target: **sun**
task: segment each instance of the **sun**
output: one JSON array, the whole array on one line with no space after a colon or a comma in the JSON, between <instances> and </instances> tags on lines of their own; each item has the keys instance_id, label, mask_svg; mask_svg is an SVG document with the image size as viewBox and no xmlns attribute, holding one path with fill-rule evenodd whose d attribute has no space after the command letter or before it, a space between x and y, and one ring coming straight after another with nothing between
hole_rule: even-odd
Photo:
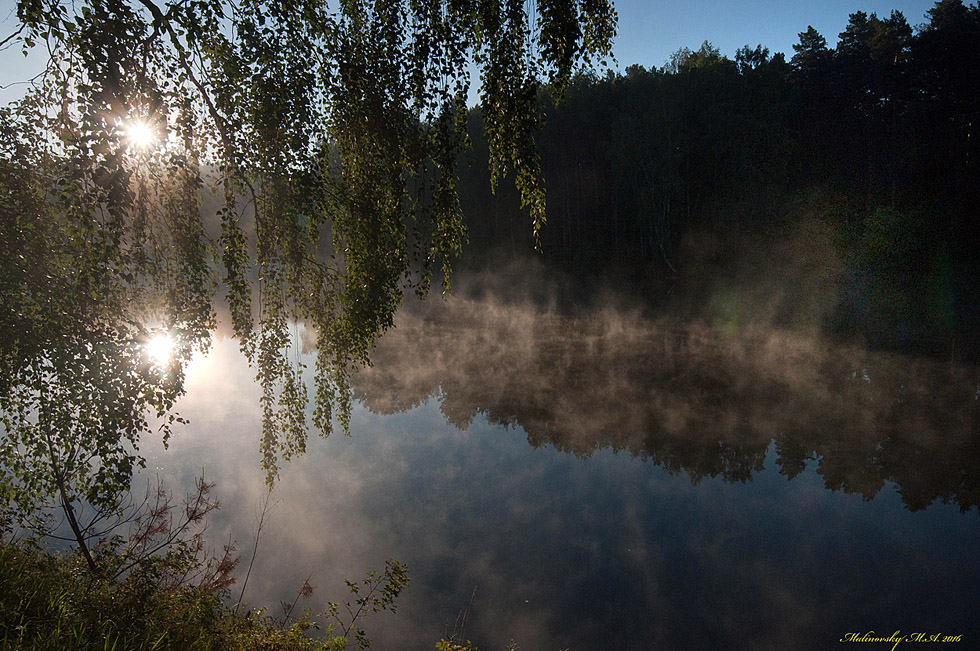
<instances>
[{"instance_id":1,"label":"sun","mask_svg":"<svg viewBox=\"0 0 980 651\"><path fill-rule=\"evenodd\" d=\"M134 120L128 124L125 130L126 135L131 144L136 147L142 149L149 147L156 141L156 134L153 128L143 120Z\"/></svg>"},{"instance_id":2,"label":"sun","mask_svg":"<svg viewBox=\"0 0 980 651\"><path fill-rule=\"evenodd\" d=\"M161 366L166 366L171 362L174 351L174 342L167 333L159 333L147 342L145 346L145 350L148 356L157 364Z\"/></svg>"}]
</instances>

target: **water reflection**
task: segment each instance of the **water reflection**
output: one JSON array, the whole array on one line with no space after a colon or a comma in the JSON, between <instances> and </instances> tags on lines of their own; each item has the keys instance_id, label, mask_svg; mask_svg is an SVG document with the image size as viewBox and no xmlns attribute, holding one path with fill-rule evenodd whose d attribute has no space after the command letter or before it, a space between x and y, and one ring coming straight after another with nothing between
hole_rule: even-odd
<instances>
[{"instance_id":1,"label":"water reflection","mask_svg":"<svg viewBox=\"0 0 980 651\"><path fill-rule=\"evenodd\" d=\"M464 431L478 413L496 424L522 428L533 448L548 445L584 458L603 448L626 451L676 473L685 472L695 485L705 476L743 482L762 470L770 442L774 441L779 473L793 479L814 459L827 488L872 498L890 481L896 483L907 508L918 511L938 499L967 509L980 504L980 416L977 368L869 351L853 346L836 346L789 333L769 332L728 338L703 325L672 327L614 313L598 313L587 319L570 319L519 308L453 300L404 317L373 354L375 366L360 373L354 385L356 398L378 414L408 410L436 396L446 420Z\"/></svg>"},{"instance_id":2,"label":"water reflection","mask_svg":"<svg viewBox=\"0 0 980 651\"><path fill-rule=\"evenodd\" d=\"M382 566L388 556L407 563L414 581L399 601L399 613L366 624L376 649L430 650L475 595L465 633L483 649L503 649L512 637L521 649L820 649L836 647L845 633L866 630L950 632L978 640L974 609L980 577L980 519L959 509L976 503L976 389L970 369L828 346L786 335L726 340L703 328L672 329L622 315L598 314L574 321L512 307L452 302L426 313L406 313L374 354L375 366L359 376L350 437L337 434L317 442L284 469L248 588L248 602L269 607L293 598L306 577L315 588L311 608L344 598L343 580ZM231 340L217 340L206 373L188 374L188 393L178 406L192 426L174 437L168 450L149 451L150 465L181 487L202 471L217 484L222 509L208 530L215 545L234 540L248 557L264 489L257 444L260 392ZM937 496L956 503L911 513Z\"/></svg>"}]
</instances>

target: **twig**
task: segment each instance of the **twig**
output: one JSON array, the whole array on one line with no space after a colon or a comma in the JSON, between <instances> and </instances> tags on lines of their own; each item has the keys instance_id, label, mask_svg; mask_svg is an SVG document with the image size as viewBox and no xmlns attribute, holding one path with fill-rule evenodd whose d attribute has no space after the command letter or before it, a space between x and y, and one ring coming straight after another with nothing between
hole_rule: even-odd
<instances>
[{"instance_id":1,"label":"twig","mask_svg":"<svg viewBox=\"0 0 980 651\"><path fill-rule=\"evenodd\" d=\"M290 615L300 598L308 598L312 593L313 588L309 583L310 578L312 578L312 571L300 588L295 599L288 607L285 611L281 627L284 628L288 622Z\"/></svg>"},{"instance_id":2,"label":"twig","mask_svg":"<svg viewBox=\"0 0 980 651\"><path fill-rule=\"evenodd\" d=\"M166 537L153 548L140 550L132 561L121 566L114 575L118 577L156 553L170 546L179 539L191 525L198 522L213 509L217 508L217 503L207 498L207 494L214 485L205 483L203 469L198 485L197 496L185 503L184 520L176 529L172 529L172 518L169 514L171 507L168 501L160 503L164 493L158 489L157 501L155 507L151 509L148 515L149 519L143 531L139 532L137 538L131 542L131 549L138 549L160 531L167 533ZM153 525L154 519L168 517L168 521L162 527Z\"/></svg>"},{"instance_id":3,"label":"twig","mask_svg":"<svg viewBox=\"0 0 980 651\"><path fill-rule=\"evenodd\" d=\"M17 38L21 33L25 27L22 23L19 28L15 32L3 39L0 43L0 50L4 50L9 46L10 42Z\"/></svg>"},{"instance_id":4,"label":"twig","mask_svg":"<svg viewBox=\"0 0 980 651\"><path fill-rule=\"evenodd\" d=\"M238 601L235 606L235 613L237 614L243 600L248 581L256 556L258 547L266 516L270 505L273 488L271 486L267 491L266 495L260 515L253 545L253 550L242 586Z\"/></svg>"}]
</instances>

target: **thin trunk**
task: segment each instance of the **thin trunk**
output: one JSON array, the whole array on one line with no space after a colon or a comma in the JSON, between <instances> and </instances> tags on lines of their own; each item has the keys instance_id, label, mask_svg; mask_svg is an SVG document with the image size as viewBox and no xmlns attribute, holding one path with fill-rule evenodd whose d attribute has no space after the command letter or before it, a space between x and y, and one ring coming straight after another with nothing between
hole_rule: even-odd
<instances>
[{"instance_id":1,"label":"thin trunk","mask_svg":"<svg viewBox=\"0 0 980 651\"><path fill-rule=\"evenodd\" d=\"M58 462L57 456L49 433L46 426L43 431L48 445L49 456L52 466L53 474L59 491L61 506L81 552L90 570L94 573L99 571L88 548L80 527L75 516L75 512L65 486L63 470Z\"/></svg>"},{"instance_id":2,"label":"thin trunk","mask_svg":"<svg viewBox=\"0 0 980 651\"><path fill-rule=\"evenodd\" d=\"M98 569L88 548L77 521L75 517L74 510L68 497L61 477L59 475L58 479L59 489L61 496L62 508L65 513L72 531L75 536L81 552L91 572L96 573Z\"/></svg>"}]
</instances>

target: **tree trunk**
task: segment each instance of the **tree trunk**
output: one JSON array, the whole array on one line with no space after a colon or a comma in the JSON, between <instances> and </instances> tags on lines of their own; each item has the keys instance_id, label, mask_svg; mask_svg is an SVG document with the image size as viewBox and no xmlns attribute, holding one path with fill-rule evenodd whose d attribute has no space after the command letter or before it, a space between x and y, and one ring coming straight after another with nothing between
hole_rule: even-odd
<instances>
[{"instance_id":1,"label":"tree trunk","mask_svg":"<svg viewBox=\"0 0 980 651\"><path fill-rule=\"evenodd\" d=\"M45 426L44 433L47 444L54 477L58 487L62 509L64 513L81 552L91 572L96 573L98 569L91 554L75 516L75 512L65 486L65 478L47 428Z\"/></svg>"}]
</instances>

